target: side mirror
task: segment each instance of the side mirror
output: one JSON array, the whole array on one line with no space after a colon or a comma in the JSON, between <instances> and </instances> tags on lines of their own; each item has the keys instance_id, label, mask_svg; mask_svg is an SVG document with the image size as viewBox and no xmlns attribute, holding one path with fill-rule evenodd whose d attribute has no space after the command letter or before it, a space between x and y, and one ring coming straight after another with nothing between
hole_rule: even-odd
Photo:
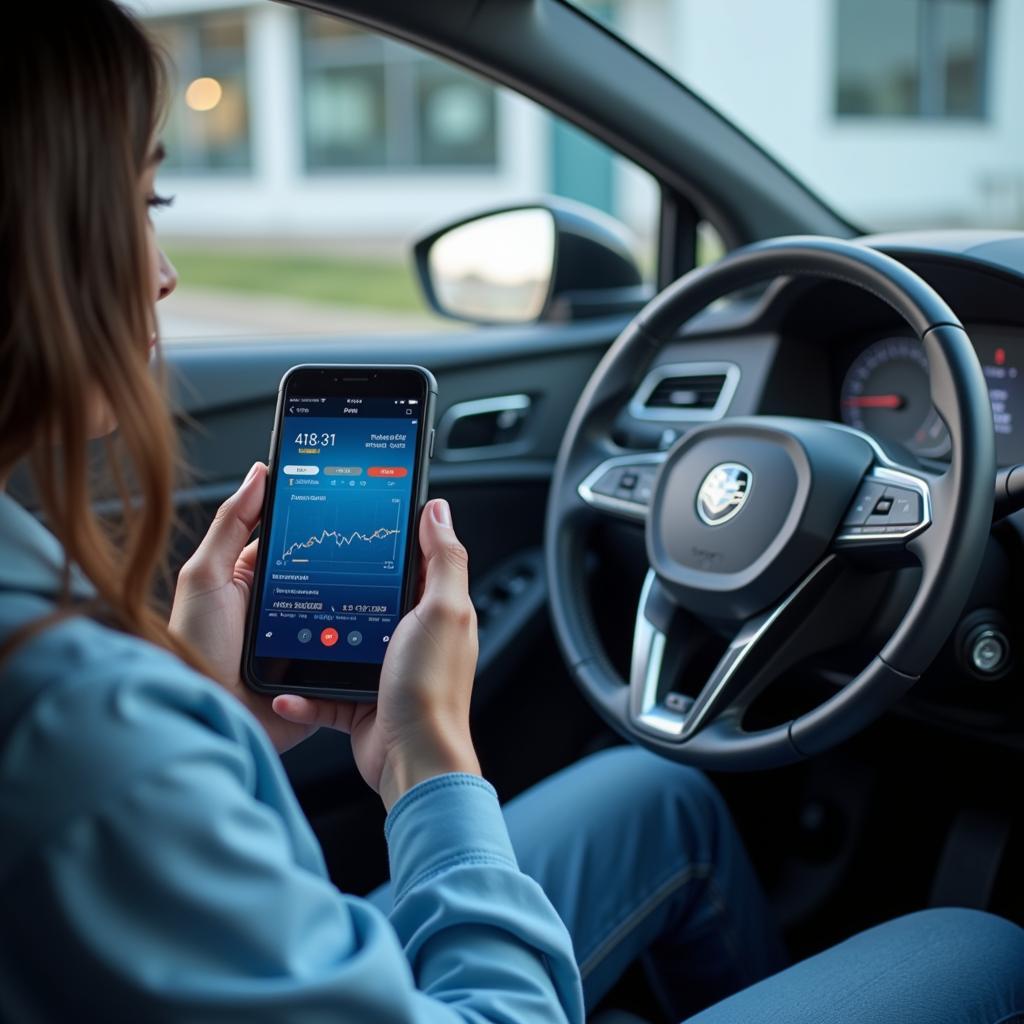
<instances>
[{"instance_id":1,"label":"side mirror","mask_svg":"<svg viewBox=\"0 0 1024 1024\"><path fill-rule=\"evenodd\" d=\"M444 227L416 243L414 250L417 272L429 305L441 315L480 324L519 324L540 321L565 321L638 309L652 296L633 257L627 229L606 215L589 207L563 200L551 201L489 211Z\"/></svg>"}]
</instances>

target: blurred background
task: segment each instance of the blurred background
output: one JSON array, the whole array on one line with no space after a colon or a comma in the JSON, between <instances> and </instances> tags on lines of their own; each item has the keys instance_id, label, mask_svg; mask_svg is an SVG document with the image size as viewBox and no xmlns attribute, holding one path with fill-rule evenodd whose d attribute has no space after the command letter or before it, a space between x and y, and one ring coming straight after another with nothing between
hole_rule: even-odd
<instances>
[{"instance_id":1,"label":"blurred background","mask_svg":"<svg viewBox=\"0 0 1024 1024\"><path fill-rule=\"evenodd\" d=\"M652 179L603 145L527 100L408 47L339 21L263 0L129 0L169 56L173 78L165 140L169 156L158 186L176 202L156 217L161 238L182 279L178 292L160 310L166 340L231 335L372 332L437 328L412 275L411 243L431 229L479 209L547 194L563 195L601 209L628 226L641 267L652 267L658 194ZM1019 0L597 0L579 5L663 66L741 127L862 230L941 226L1024 227L1024 135L1021 125L1024 67L1015 46L1024 40L1024 3ZM703 231L703 259L721 252L713 224Z\"/></svg>"}]
</instances>

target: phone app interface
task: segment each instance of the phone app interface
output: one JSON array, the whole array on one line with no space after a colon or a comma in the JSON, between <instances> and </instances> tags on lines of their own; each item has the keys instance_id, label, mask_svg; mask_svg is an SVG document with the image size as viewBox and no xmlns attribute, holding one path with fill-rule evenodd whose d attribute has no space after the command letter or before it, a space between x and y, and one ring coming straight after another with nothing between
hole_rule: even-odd
<instances>
[{"instance_id":1,"label":"phone app interface","mask_svg":"<svg viewBox=\"0 0 1024 1024\"><path fill-rule=\"evenodd\" d=\"M290 397L286 397L276 464L276 488L268 546L256 652L257 657L380 663L399 615L411 508L417 437L423 410L418 400L380 397Z\"/></svg>"}]
</instances>

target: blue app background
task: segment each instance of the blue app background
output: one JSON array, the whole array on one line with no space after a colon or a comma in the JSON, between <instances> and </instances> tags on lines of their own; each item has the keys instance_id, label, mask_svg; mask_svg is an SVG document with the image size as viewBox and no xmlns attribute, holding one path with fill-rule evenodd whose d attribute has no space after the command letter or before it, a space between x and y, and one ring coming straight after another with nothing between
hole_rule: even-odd
<instances>
[{"instance_id":1,"label":"blue app background","mask_svg":"<svg viewBox=\"0 0 1024 1024\"><path fill-rule=\"evenodd\" d=\"M403 577L421 407L398 398L286 398L276 465L276 483L255 652L258 657L380 663L401 610L401 586Z\"/></svg>"}]
</instances>

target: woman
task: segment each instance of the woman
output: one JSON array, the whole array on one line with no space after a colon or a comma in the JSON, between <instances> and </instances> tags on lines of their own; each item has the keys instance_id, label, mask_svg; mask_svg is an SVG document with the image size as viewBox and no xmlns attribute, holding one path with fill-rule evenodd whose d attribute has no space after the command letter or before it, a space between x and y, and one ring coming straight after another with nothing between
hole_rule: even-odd
<instances>
[{"instance_id":1,"label":"woman","mask_svg":"<svg viewBox=\"0 0 1024 1024\"><path fill-rule=\"evenodd\" d=\"M0 40L0 273L0 481L29 459L50 533L6 495L0 497L0 1012L4 1021L580 1021L630 961L646 954L660 993L678 1017L780 968L783 956L751 869L720 798L701 775L629 749L606 752L552 778L502 811L480 773L467 722L477 643L464 556L444 501L430 502L419 525L425 567L421 599L388 646L377 707L257 697L240 686L237 666L266 467L256 464L180 574L169 625L150 602L151 585L169 529L174 430L148 365L155 332L154 302L173 291L176 275L157 247L148 215L159 157L160 64L141 31L111 0L77 0L54 13L45 5L26 6ZM1016 927L984 915L950 911L904 918L797 966L700 1014L701 1022L950 1019L992 1022L1024 1010L1024 938ZM323 725L350 733L359 770L385 802L392 882L366 900L340 894L329 882L319 849L288 785L277 755ZM87 443L103 436L124 522L110 535L91 511Z\"/></svg>"}]
</instances>

